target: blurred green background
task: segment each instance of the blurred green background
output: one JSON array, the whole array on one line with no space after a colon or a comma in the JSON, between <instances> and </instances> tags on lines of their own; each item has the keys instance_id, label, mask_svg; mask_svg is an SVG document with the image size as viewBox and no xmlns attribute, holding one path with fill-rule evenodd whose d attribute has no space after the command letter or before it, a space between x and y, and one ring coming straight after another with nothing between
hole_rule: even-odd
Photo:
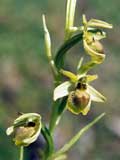
<instances>
[{"instance_id":1,"label":"blurred green background","mask_svg":"<svg viewBox=\"0 0 120 160\"><path fill-rule=\"evenodd\" d=\"M64 36L65 8L65 1L47 0L0 0L0 160L8 160L6 159L14 160L18 159L18 149L12 143L10 138L6 136L5 132L7 127L10 125L17 116L17 112L36 112L41 114L44 122L48 123L50 116L52 97L53 81L45 53L44 48L43 34L42 21L41 17L43 13L46 15L47 23L51 35L53 52L59 47L63 40ZM107 112L107 116L85 134L75 146L70 151L68 155L68 160L120 160L120 97L119 99L120 91L120 53L119 55L120 45L119 41L120 33L120 0L77 0L76 17L76 23L77 25L81 24L81 16L84 12L88 18L95 18L104 20L114 25L114 29L107 31L108 34L107 39L103 40L107 56L106 60L103 64L95 68L91 73L98 73L99 78L93 85L103 93L108 99L105 104L100 104L94 103L90 112L87 116L76 116L67 111L64 113L59 126L56 130L55 136L56 148L60 147L72 137L80 128L86 124L96 116L102 112ZM78 56L83 55L83 51L78 44L67 57L67 65L70 69L75 71L75 68L77 64Z\"/></svg>"}]
</instances>

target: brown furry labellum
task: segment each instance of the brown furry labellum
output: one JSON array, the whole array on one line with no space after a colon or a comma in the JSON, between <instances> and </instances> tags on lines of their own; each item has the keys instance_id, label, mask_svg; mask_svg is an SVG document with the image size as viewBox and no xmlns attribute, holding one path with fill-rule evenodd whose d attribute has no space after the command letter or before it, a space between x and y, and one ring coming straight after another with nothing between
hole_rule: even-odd
<instances>
[{"instance_id":1,"label":"brown furry labellum","mask_svg":"<svg viewBox=\"0 0 120 160\"><path fill-rule=\"evenodd\" d=\"M90 95L85 91L87 90L80 90L76 89L76 90L71 92L68 97L67 108L72 112L75 114L79 114L79 113L83 112L83 111L87 106L88 105L90 100Z\"/></svg>"}]
</instances>

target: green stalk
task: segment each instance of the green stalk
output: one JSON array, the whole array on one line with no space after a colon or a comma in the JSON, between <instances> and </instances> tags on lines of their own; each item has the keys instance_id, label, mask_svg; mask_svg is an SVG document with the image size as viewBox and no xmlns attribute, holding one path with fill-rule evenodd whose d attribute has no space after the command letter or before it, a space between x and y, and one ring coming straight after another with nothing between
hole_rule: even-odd
<instances>
[{"instance_id":1,"label":"green stalk","mask_svg":"<svg viewBox=\"0 0 120 160\"><path fill-rule=\"evenodd\" d=\"M49 128L51 134L53 134L55 128L59 121L61 116L65 109L67 98L68 97L64 97L62 100L58 100L53 103L53 105L51 117Z\"/></svg>"},{"instance_id":2,"label":"green stalk","mask_svg":"<svg viewBox=\"0 0 120 160\"><path fill-rule=\"evenodd\" d=\"M52 108L51 119L50 120L49 129L52 135L54 130L54 129L56 125L57 115L59 103L59 100L58 100L54 102Z\"/></svg>"},{"instance_id":3,"label":"green stalk","mask_svg":"<svg viewBox=\"0 0 120 160\"><path fill-rule=\"evenodd\" d=\"M41 131L41 132L45 139L47 143L44 154L44 158L45 160L49 157L51 157L49 156L53 153L54 149L54 145L52 137L48 129L43 125Z\"/></svg>"},{"instance_id":4,"label":"green stalk","mask_svg":"<svg viewBox=\"0 0 120 160\"><path fill-rule=\"evenodd\" d=\"M24 147L22 145L20 148L20 156L19 160L23 160L24 152Z\"/></svg>"}]
</instances>

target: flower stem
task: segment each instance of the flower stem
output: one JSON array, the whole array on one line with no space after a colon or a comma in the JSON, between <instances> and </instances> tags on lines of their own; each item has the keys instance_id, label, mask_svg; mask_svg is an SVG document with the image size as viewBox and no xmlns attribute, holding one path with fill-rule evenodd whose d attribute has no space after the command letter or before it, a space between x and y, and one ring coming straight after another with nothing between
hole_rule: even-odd
<instances>
[{"instance_id":1,"label":"flower stem","mask_svg":"<svg viewBox=\"0 0 120 160\"><path fill-rule=\"evenodd\" d=\"M45 139L47 143L44 154L44 159L46 159L51 155L54 150L54 145L53 140L50 133L48 129L43 125L41 131L41 132Z\"/></svg>"},{"instance_id":2,"label":"flower stem","mask_svg":"<svg viewBox=\"0 0 120 160\"><path fill-rule=\"evenodd\" d=\"M58 100L53 103L53 105L51 117L49 128L51 134L53 134L55 128L57 124L58 124L62 114L64 112L66 104L67 98L68 97L64 97L62 100Z\"/></svg>"},{"instance_id":3,"label":"flower stem","mask_svg":"<svg viewBox=\"0 0 120 160\"><path fill-rule=\"evenodd\" d=\"M20 159L18 160L23 160L24 152L24 147L22 145L20 148Z\"/></svg>"},{"instance_id":4,"label":"flower stem","mask_svg":"<svg viewBox=\"0 0 120 160\"><path fill-rule=\"evenodd\" d=\"M54 101L52 108L51 120L50 121L49 129L51 133L52 135L54 130L54 129L56 125L56 121L58 116L57 111L58 113L59 100L55 102Z\"/></svg>"}]
</instances>

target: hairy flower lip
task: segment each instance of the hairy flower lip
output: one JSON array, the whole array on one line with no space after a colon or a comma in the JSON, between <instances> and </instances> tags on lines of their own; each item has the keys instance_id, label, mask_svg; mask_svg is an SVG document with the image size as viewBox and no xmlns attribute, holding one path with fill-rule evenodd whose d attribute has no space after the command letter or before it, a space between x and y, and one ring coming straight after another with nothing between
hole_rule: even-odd
<instances>
[{"instance_id":1,"label":"hairy flower lip","mask_svg":"<svg viewBox=\"0 0 120 160\"><path fill-rule=\"evenodd\" d=\"M77 90L79 89L76 90L71 92L68 97L67 105L67 109L71 111L71 112L75 114L79 114L81 113L85 115L89 110L86 112L84 112L84 111L89 104L89 101L91 101L89 93L88 94L86 90Z\"/></svg>"}]
</instances>

